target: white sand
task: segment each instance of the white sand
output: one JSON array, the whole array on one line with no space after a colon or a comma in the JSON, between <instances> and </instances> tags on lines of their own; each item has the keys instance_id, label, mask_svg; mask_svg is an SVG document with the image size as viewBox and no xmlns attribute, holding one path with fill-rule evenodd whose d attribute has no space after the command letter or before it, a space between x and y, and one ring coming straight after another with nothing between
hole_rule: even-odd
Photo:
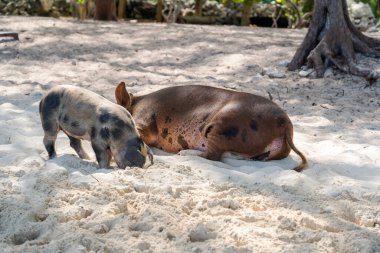
<instances>
[{"instance_id":1,"label":"white sand","mask_svg":"<svg viewBox=\"0 0 380 253\"><path fill-rule=\"evenodd\" d=\"M79 22L46 18L0 17L0 30L20 32L20 42L0 40L0 252L240 252L380 252L380 83L365 89L365 80L333 71L323 79L301 78L298 73L287 72L285 66L301 42L306 30L280 30L233 27L118 23ZM296 145L309 158L310 166L304 173L297 173L289 169L300 160L293 152L287 159L273 162L242 161L228 158L221 162L212 162L193 155L190 150L179 155L168 153L155 149L155 164L147 169L98 170L93 153L91 161L80 160L69 146L68 138L63 134L59 135L57 146L58 158L47 161L47 154L42 143L43 133L38 113L38 104L43 93L52 86L62 84L74 84L97 92L112 100L115 85L123 79L129 84L128 90L140 94L173 85L199 84L230 88L266 96L269 91L278 104L287 111L294 124ZM380 70L380 61L359 56L359 65ZM271 78L264 72L287 76L279 79ZM85 150L91 150L87 142ZM379 37L380 33L370 34Z\"/></svg>"}]
</instances>

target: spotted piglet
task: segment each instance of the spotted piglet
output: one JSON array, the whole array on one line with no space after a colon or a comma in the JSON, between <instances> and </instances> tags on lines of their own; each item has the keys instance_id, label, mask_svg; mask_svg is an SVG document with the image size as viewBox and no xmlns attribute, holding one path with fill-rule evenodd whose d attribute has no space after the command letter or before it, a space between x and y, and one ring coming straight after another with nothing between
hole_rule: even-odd
<instances>
[{"instance_id":1,"label":"spotted piglet","mask_svg":"<svg viewBox=\"0 0 380 253\"><path fill-rule=\"evenodd\" d=\"M128 111L123 107L113 103L101 96L95 93L85 89L68 85L54 86L42 99L39 106L39 110L44 134L43 142L50 158L56 157L55 144L58 132L61 130L70 138L70 145L76 152L80 158L85 159L90 158L82 148L81 139L89 140L95 153L100 168L108 168L112 155L119 169L124 169L128 166L144 167L148 157L153 164L153 157L149 148L142 140L136 129L134 121Z\"/></svg>"}]
</instances>

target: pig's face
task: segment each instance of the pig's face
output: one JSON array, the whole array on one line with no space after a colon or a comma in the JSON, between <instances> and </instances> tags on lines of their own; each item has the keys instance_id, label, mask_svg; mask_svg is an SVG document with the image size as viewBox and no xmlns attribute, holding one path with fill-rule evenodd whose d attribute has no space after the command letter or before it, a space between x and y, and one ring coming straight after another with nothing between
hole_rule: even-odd
<instances>
[{"instance_id":1,"label":"pig's face","mask_svg":"<svg viewBox=\"0 0 380 253\"><path fill-rule=\"evenodd\" d=\"M136 137L126 141L119 142L120 144L113 151L111 147L111 152L113 153L115 161L120 169L124 169L128 166L129 167L138 167L143 168L146 163L146 160L149 159L151 164L153 164L153 156L148 146L142 141L140 137Z\"/></svg>"}]
</instances>

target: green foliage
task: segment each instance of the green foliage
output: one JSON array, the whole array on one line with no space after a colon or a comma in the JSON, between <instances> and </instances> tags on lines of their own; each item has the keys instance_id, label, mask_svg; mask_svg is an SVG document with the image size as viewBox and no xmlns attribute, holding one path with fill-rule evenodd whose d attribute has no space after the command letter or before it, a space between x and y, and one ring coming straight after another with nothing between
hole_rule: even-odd
<instances>
[{"instance_id":1,"label":"green foliage","mask_svg":"<svg viewBox=\"0 0 380 253\"><path fill-rule=\"evenodd\" d=\"M243 3L244 5L251 6L255 3L257 3L261 1L262 0L233 0L233 2L238 3Z\"/></svg>"},{"instance_id":2,"label":"green foliage","mask_svg":"<svg viewBox=\"0 0 380 253\"><path fill-rule=\"evenodd\" d=\"M304 13L312 12L314 7L314 1L312 0L304 0L303 3L302 11L304 15Z\"/></svg>"},{"instance_id":3,"label":"green foliage","mask_svg":"<svg viewBox=\"0 0 380 253\"><path fill-rule=\"evenodd\" d=\"M377 0L361 0L361 2L369 4L372 10L372 11L377 19L380 17L379 9L377 5Z\"/></svg>"},{"instance_id":4,"label":"green foliage","mask_svg":"<svg viewBox=\"0 0 380 253\"><path fill-rule=\"evenodd\" d=\"M86 2L86 0L76 0L77 3L81 5L84 5Z\"/></svg>"},{"instance_id":5,"label":"green foliage","mask_svg":"<svg viewBox=\"0 0 380 253\"><path fill-rule=\"evenodd\" d=\"M302 0L290 0L298 6L302 4ZM277 0L275 1L279 4L285 5L287 1L285 0Z\"/></svg>"}]
</instances>

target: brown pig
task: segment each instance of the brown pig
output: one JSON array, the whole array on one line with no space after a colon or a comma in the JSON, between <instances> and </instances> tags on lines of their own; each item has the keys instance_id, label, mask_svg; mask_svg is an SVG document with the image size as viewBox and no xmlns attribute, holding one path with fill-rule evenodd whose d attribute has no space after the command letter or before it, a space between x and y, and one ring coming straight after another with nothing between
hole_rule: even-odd
<instances>
[{"instance_id":1,"label":"brown pig","mask_svg":"<svg viewBox=\"0 0 380 253\"><path fill-rule=\"evenodd\" d=\"M187 149L194 149L202 151L202 156L211 160L219 160L226 151L247 159L262 160L282 159L288 156L291 150L298 154L302 160L301 164L293 169L300 172L308 165L305 157L294 145L292 140L293 134L293 126L287 114L275 103L265 98L252 94L207 86L193 85L169 87L141 96L133 96L126 91L125 83L121 82L116 88L115 93L117 103L125 107L134 117L138 129L145 143L162 149L169 152L176 152Z\"/></svg>"},{"instance_id":2,"label":"brown pig","mask_svg":"<svg viewBox=\"0 0 380 253\"><path fill-rule=\"evenodd\" d=\"M50 158L56 157L55 144L58 132L61 130L70 138L70 145L82 159L88 159L88 156L82 147L81 139L89 140L95 153L99 165L102 169L108 167L112 156L120 169L124 169L129 166L143 167L148 156L152 162L152 155L148 147L142 140L135 127L135 124L129 112L124 108L91 91L78 87L67 85L63 85L54 87L45 94L39 105L40 116L44 133L44 137L43 142Z\"/></svg>"}]
</instances>

